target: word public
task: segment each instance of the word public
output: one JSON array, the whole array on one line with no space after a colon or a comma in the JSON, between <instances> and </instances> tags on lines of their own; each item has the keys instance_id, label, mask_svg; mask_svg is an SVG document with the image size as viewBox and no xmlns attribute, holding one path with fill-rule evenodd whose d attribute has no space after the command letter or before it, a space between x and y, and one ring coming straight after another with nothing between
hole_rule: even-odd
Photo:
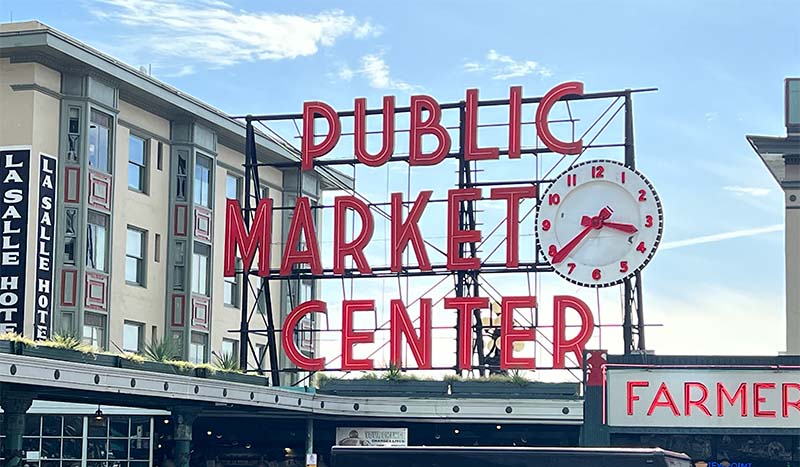
<instances>
[{"instance_id":1,"label":"word public","mask_svg":"<svg viewBox=\"0 0 800 467\"><path fill-rule=\"evenodd\" d=\"M452 145L448 131L441 122L442 108L433 97L425 95L415 95L410 98L409 156L408 161L411 166L427 166L439 164L448 154ZM315 159L330 153L338 142L341 135L341 123L339 115L334 108L322 101L304 102L303 113L303 127L301 149L301 170L311 170ZM383 144L378 152L371 154L366 149L366 98L356 98L354 104L354 150L356 159L363 164L376 168L389 161L394 152L395 134L395 96L384 96L382 109L383 123L382 130ZM554 87L539 100L535 121L537 136L551 151L563 154L580 154L583 141L565 142L555 137L549 129L548 117L551 109L558 100L570 95L583 95L583 82L565 82ZM499 159L499 147L478 147L478 89L468 89L465 100L464 157L467 161ZM519 158L521 154L522 104L522 86L509 88L508 158ZM320 142L316 142L315 122L318 117L326 121L329 129ZM422 140L425 135L433 136L437 141L436 149L423 153Z\"/></svg>"}]
</instances>

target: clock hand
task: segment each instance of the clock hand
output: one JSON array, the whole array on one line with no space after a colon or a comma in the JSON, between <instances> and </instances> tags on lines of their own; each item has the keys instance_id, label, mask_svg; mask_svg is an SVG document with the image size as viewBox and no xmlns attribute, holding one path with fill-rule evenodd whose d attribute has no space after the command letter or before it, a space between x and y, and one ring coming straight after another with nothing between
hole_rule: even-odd
<instances>
[{"instance_id":1,"label":"clock hand","mask_svg":"<svg viewBox=\"0 0 800 467\"><path fill-rule=\"evenodd\" d=\"M604 226L624 232L629 233L635 233L639 231L634 225L622 223L612 222L607 221L603 223Z\"/></svg>"},{"instance_id":2,"label":"clock hand","mask_svg":"<svg viewBox=\"0 0 800 467\"><path fill-rule=\"evenodd\" d=\"M588 235L591 230L601 228L605 220L611 216L612 210L607 206L600 211L597 216L590 218L587 216L583 216L581 224L587 226L564 246L561 250L556 252L551 261L551 264L557 264L564 260L575 247ZM588 219L588 226L583 222Z\"/></svg>"},{"instance_id":3,"label":"clock hand","mask_svg":"<svg viewBox=\"0 0 800 467\"><path fill-rule=\"evenodd\" d=\"M559 263L565 259L568 255L589 233L594 228L590 225L585 227L582 231L566 244L561 250L557 251L551 260L551 264L555 264Z\"/></svg>"}]
</instances>

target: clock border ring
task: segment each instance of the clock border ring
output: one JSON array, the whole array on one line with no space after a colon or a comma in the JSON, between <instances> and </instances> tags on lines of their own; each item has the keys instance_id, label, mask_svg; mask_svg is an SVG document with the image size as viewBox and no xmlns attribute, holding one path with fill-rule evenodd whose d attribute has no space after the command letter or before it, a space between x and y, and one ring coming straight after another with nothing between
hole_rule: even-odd
<instances>
[{"instance_id":1,"label":"clock border ring","mask_svg":"<svg viewBox=\"0 0 800 467\"><path fill-rule=\"evenodd\" d=\"M536 214L534 222L534 230L536 238L536 249L547 264L552 268L554 273L571 283L588 288L603 288L615 286L634 276L641 271L649 264L658 249L663 235L664 221L663 205L654 186L646 176L638 170L627 166L619 161L608 159L593 159L570 166L555 177L546 190L537 199ZM567 277L554 268L546 252L539 241L539 217L541 204L546 197L552 186L568 173L581 166L599 163L607 163L620 166L632 172L641 179L653 195L657 210L658 223L656 236L653 245L644 261L636 268L629 271L626 275L619 279L608 283L592 284L583 282Z\"/></svg>"}]
</instances>

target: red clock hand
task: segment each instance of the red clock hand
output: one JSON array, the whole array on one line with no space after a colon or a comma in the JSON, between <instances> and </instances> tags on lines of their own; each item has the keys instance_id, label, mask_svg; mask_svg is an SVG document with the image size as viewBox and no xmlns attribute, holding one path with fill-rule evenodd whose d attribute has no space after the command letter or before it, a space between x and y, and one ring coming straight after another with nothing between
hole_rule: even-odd
<instances>
[{"instance_id":1,"label":"red clock hand","mask_svg":"<svg viewBox=\"0 0 800 467\"><path fill-rule=\"evenodd\" d=\"M593 229L599 229L604 225L604 221L610 217L612 213L610 207L606 207L601 210L597 216L589 219L588 216L583 216L582 221L582 225L586 225L588 220L588 225L571 240L559 251L554 255L551 261L551 264L557 264L564 260L569 254L588 234Z\"/></svg>"},{"instance_id":2,"label":"red clock hand","mask_svg":"<svg viewBox=\"0 0 800 467\"><path fill-rule=\"evenodd\" d=\"M634 225L607 221L605 221L603 225L610 228L622 231L628 233L635 233L639 231Z\"/></svg>"},{"instance_id":3,"label":"red clock hand","mask_svg":"<svg viewBox=\"0 0 800 467\"><path fill-rule=\"evenodd\" d=\"M586 227L577 235L571 240L560 250L556 252L551 261L551 264L555 264L559 263L565 259L568 255L588 234L593 228L591 225Z\"/></svg>"}]
</instances>

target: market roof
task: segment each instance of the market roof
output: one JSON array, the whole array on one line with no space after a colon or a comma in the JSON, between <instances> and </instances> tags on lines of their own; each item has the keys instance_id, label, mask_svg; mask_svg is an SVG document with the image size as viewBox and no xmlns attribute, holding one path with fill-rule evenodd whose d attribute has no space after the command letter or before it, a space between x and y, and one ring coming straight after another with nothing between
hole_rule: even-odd
<instances>
[{"instance_id":1,"label":"market roof","mask_svg":"<svg viewBox=\"0 0 800 467\"><path fill-rule=\"evenodd\" d=\"M778 183L782 186L800 185L800 135L790 135L785 137L757 136L749 135L745 137L758 154ZM793 165L798 166L799 173L787 180L786 169L786 165Z\"/></svg>"},{"instance_id":2,"label":"market roof","mask_svg":"<svg viewBox=\"0 0 800 467\"><path fill-rule=\"evenodd\" d=\"M216 131L221 144L234 148L244 148L245 134L245 124L231 117L222 111L163 82L38 21L0 23L0 58L9 58L17 62L35 61L60 71L73 69L77 66L88 66L97 71L100 75L117 83L121 99L143 105L150 111L169 120L190 115ZM257 153L261 162L300 162L300 151L281 138L256 131ZM315 167L324 189L352 189L354 184L354 179L331 168Z\"/></svg>"}]
</instances>

